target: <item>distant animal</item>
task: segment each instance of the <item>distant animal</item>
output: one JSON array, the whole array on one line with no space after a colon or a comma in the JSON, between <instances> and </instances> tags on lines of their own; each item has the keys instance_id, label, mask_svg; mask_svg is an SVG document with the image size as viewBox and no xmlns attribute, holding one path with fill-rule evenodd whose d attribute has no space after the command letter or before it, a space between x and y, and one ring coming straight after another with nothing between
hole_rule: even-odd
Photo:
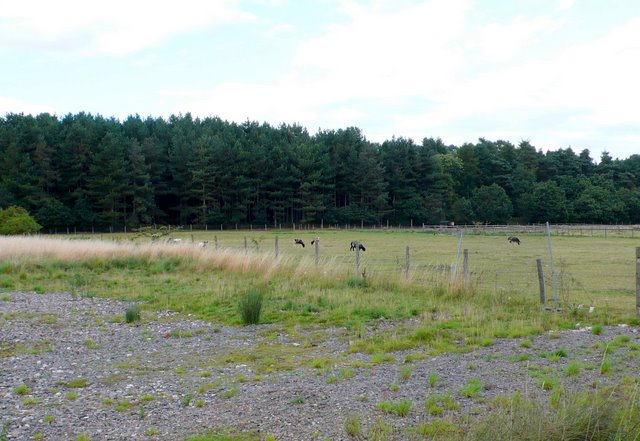
<instances>
[{"instance_id":1,"label":"distant animal","mask_svg":"<svg viewBox=\"0 0 640 441\"><path fill-rule=\"evenodd\" d=\"M169 238L167 241L167 243L172 244L180 244L182 243L182 239L176 238Z\"/></svg>"},{"instance_id":2,"label":"distant animal","mask_svg":"<svg viewBox=\"0 0 640 441\"><path fill-rule=\"evenodd\" d=\"M297 245L301 245L304 249L305 245L302 239L294 239L294 244Z\"/></svg>"},{"instance_id":3,"label":"distant animal","mask_svg":"<svg viewBox=\"0 0 640 441\"><path fill-rule=\"evenodd\" d=\"M354 251L357 248L362 251L366 251L365 247L360 243L356 241L352 241L350 245L350 251Z\"/></svg>"},{"instance_id":4,"label":"distant animal","mask_svg":"<svg viewBox=\"0 0 640 441\"><path fill-rule=\"evenodd\" d=\"M511 244L515 244L520 245L521 243L520 239L517 237L513 236L509 236L508 238L508 242Z\"/></svg>"},{"instance_id":5,"label":"distant animal","mask_svg":"<svg viewBox=\"0 0 640 441\"><path fill-rule=\"evenodd\" d=\"M317 242L318 243L319 243L320 239L321 238L317 237L315 238L311 241L312 246L313 245Z\"/></svg>"},{"instance_id":6,"label":"distant animal","mask_svg":"<svg viewBox=\"0 0 640 441\"><path fill-rule=\"evenodd\" d=\"M203 242L199 242L197 246L201 248L206 248L208 244L208 241L201 241Z\"/></svg>"}]
</instances>

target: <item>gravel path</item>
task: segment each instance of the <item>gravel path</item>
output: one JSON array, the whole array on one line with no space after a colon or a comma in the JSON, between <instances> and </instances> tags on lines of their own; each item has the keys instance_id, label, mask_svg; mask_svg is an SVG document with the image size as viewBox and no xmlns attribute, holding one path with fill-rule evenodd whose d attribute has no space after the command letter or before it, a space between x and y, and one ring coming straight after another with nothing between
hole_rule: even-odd
<instances>
[{"instance_id":1,"label":"gravel path","mask_svg":"<svg viewBox=\"0 0 640 441\"><path fill-rule=\"evenodd\" d=\"M275 325L232 327L216 325L171 312L142 313L142 321L134 324L123 323L122 316L129 304L97 298L81 298L68 294L0 293L0 426L0 439L76 440L82 433L92 440L181 440L209 429L232 430L272 435L278 440L347 440L344 421L349 414L361 417L363 434L381 420L393 428L389 439L410 439L411 428L434 419L425 409L424 398L431 394L450 394L460 407L446 412L444 416L454 418L481 413L492 397L522 391L549 393L541 390L534 373L556 376L566 388L582 388L595 382L616 382L623 376L640 376L640 334L635 327L605 328L599 336L587 331L572 331L536 337L529 348L521 346L522 340L496 339L493 345L465 353L430 356L419 350L393 354L392 360L380 361L366 354L348 353L351 335L346 329L288 329ZM378 410L378 402L411 399L414 408L404 417ZM606 376L599 372L604 345L618 338L611 371ZM481 379L483 386L480 397L465 398L458 392L469 379ZM577 375L566 375L566 366L573 361L580 361L582 367ZM394 325L383 320L376 323L368 332L388 329ZM562 349L567 357L543 357L539 355ZM429 375L438 379L434 387L429 386ZM410 364L404 363L407 354L413 356Z\"/></svg>"}]
</instances>

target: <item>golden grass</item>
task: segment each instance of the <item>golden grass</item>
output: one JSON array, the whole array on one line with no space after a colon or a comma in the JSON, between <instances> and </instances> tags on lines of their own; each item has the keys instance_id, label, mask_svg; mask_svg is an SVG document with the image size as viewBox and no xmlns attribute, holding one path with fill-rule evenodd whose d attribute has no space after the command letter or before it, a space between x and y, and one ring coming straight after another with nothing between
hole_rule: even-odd
<instances>
[{"instance_id":1,"label":"golden grass","mask_svg":"<svg viewBox=\"0 0 640 441\"><path fill-rule=\"evenodd\" d=\"M325 276L342 277L345 273L336 266L328 265L316 266L312 258L293 256L279 256L276 260L272 253L240 250L228 248L201 248L188 243L170 244L162 242L142 243L106 241L93 239L77 240L58 238L31 236L0 236L0 260L43 259L66 261L80 261L92 259L112 259L139 258L151 260L165 258L187 259L196 262L200 268L216 268L238 273L250 273L262 275L266 280L275 275L287 274L296 277Z\"/></svg>"}]
</instances>

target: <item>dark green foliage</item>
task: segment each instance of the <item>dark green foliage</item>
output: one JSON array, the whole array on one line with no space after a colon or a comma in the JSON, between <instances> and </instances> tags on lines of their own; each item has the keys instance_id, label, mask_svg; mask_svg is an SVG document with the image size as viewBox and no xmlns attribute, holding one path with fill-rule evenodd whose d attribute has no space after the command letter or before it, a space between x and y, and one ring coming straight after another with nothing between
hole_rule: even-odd
<instances>
[{"instance_id":1,"label":"dark green foliage","mask_svg":"<svg viewBox=\"0 0 640 441\"><path fill-rule=\"evenodd\" d=\"M0 210L0 235L26 234L36 232L42 228L29 214L24 208L16 206L11 206L3 210Z\"/></svg>"},{"instance_id":2,"label":"dark green foliage","mask_svg":"<svg viewBox=\"0 0 640 441\"><path fill-rule=\"evenodd\" d=\"M240 299L239 307L242 323L247 325L252 324L259 324L261 313L264 295L263 291L259 289L250 289L244 293Z\"/></svg>"},{"instance_id":3,"label":"dark green foliage","mask_svg":"<svg viewBox=\"0 0 640 441\"><path fill-rule=\"evenodd\" d=\"M125 319L126 323L132 323L141 320L141 316L139 308L135 306L126 309L125 314Z\"/></svg>"},{"instance_id":4,"label":"dark green foliage","mask_svg":"<svg viewBox=\"0 0 640 441\"><path fill-rule=\"evenodd\" d=\"M442 221L504 223L514 219L526 222L555 222L640 223L640 155L618 161L605 152L596 165L585 148L577 155L571 148L543 153L524 140L517 147L508 142L483 139L457 147L444 144L440 139L426 138L420 143L399 136L380 144L369 142L357 127L322 131L312 136L301 126L284 124L278 127L248 121L239 125L216 118L197 119L188 114L155 119L132 116L123 121L82 113L67 116L9 114L0 119L0 209L15 205L26 208L46 230L119 231L155 224L208 226L320 224L432 224Z\"/></svg>"},{"instance_id":5,"label":"dark green foliage","mask_svg":"<svg viewBox=\"0 0 640 441\"><path fill-rule=\"evenodd\" d=\"M526 399L516 395L506 400L486 417L464 439L469 441L518 439L523 441L588 440L595 441L618 440L632 440L640 438L640 432L638 404L638 397L634 390L625 390L618 388L572 394L563 393L559 398L547 404L536 398Z\"/></svg>"},{"instance_id":6,"label":"dark green foliage","mask_svg":"<svg viewBox=\"0 0 640 441\"><path fill-rule=\"evenodd\" d=\"M512 215L513 209L512 203L503 188L496 184L488 186L481 186L473 191L471 199L471 204L474 214L475 221L492 224L506 224Z\"/></svg>"}]
</instances>

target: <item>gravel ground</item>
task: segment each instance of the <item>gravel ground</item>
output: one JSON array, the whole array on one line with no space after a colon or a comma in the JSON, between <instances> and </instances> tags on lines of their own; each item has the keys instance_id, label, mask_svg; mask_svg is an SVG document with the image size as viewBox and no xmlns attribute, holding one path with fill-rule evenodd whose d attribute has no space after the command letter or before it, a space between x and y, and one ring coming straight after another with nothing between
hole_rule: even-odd
<instances>
[{"instance_id":1,"label":"gravel ground","mask_svg":"<svg viewBox=\"0 0 640 441\"><path fill-rule=\"evenodd\" d=\"M364 435L380 419L394 428L389 439L411 439L411 428L438 417L430 416L422 403L430 393L452 394L460 408L445 413L445 419L480 414L492 397L520 392L550 393L541 390L532 372L555 374L567 389L580 389L596 382L616 382L623 376L640 376L640 334L637 327L604 328L600 336L584 330L543 335L532 339L531 347L523 347L518 339L496 339L493 345L462 354L430 356L418 350L393 354L394 359L372 364L370 354L348 354L350 332L339 328L285 330L277 325L234 327L216 325L172 312L142 313L142 322L127 325L121 317L130 304L97 298L85 298L64 294L0 293L0 425L0 439L76 440L82 433L92 440L181 440L209 429L233 430L273 435L277 440L348 440L344 423L346 415L359 415ZM414 406L406 417L379 411L377 403L410 398ZM607 376L599 372L604 345L622 335L627 336L613 353L613 367ZM481 379L483 387L480 397L465 398L458 392L469 379ZM391 329L395 325L381 319L366 331L370 333ZM576 360L584 364L578 375L565 374L567 364ZM543 357L539 355L563 348L567 357ZM401 378L401 366L410 366L408 378ZM433 388L427 378L434 373L439 379ZM409 364L403 363L410 352L414 360ZM419 325L405 322L402 326Z\"/></svg>"}]
</instances>

